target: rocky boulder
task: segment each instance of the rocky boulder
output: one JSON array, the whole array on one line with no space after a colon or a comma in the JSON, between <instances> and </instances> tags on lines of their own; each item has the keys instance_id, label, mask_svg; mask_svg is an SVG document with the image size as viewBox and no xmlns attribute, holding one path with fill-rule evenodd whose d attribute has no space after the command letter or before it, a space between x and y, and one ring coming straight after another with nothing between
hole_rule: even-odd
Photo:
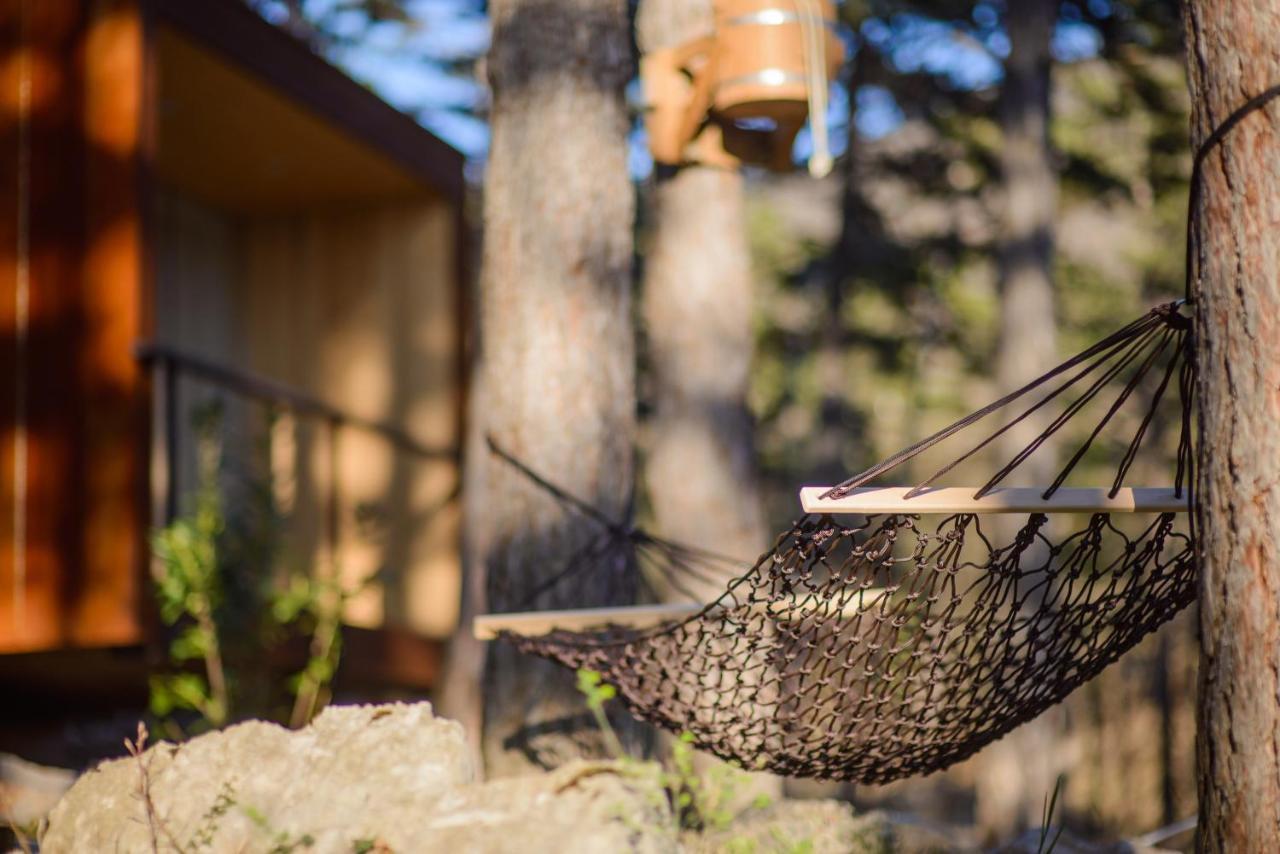
<instances>
[{"instance_id":1,"label":"rocky boulder","mask_svg":"<svg viewBox=\"0 0 1280 854\"><path fill-rule=\"evenodd\" d=\"M217 851L406 852L427 851L522 852L671 851L679 845L659 779L641 766L578 762L551 773L478 784L461 725L434 717L428 704L330 707L307 728L294 732L266 722L248 722L177 745L161 742L137 757L109 761L81 777L52 812L40 848L48 854L113 851Z\"/></svg>"},{"instance_id":2,"label":"rocky boulder","mask_svg":"<svg viewBox=\"0 0 1280 854\"><path fill-rule=\"evenodd\" d=\"M891 825L882 813L855 816L847 804L824 800L792 800L779 802L766 808L741 814L727 829L695 835L687 833L682 841L688 854L720 854L724 852L750 852L757 854L804 852L808 854L889 854L900 851Z\"/></svg>"}]
</instances>

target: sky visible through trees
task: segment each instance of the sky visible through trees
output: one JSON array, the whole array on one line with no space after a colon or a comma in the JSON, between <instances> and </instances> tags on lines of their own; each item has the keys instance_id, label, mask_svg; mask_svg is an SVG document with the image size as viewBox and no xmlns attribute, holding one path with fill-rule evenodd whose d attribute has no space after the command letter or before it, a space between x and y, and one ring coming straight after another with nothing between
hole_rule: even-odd
<instances>
[{"instance_id":1,"label":"sky visible through trees","mask_svg":"<svg viewBox=\"0 0 1280 854\"><path fill-rule=\"evenodd\" d=\"M490 40L485 0L247 0L266 19L304 38L336 65L478 161L487 151L487 91L476 70ZM975 2L965 15L930 14L930 6L944 7L955 4L898 4L853 2L844 3L841 34L852 57L863 43L887 59L894 72L907 75L923 73L940 78L957 90L981 90L999 84L1008 47L998 3ZM1065 3L1052 48L1058 62L1074 62L1098 55L1103 37L1089 19L1107 19L1113 15L1111 0L1090 0L1084 13L1075 3ZM858 133L872 140L899 129L905 113L892 92L882 84L870 83L858 86L854 94ZM849 109L848 77L835 81L828 115L837 154L847 145ZM638 123L633 137L632 170L635 178L646 178L652 167ZM804 159L811 145L806 131L797 142L796 158ZM636 110L640 109L638 85L628 90ZM884 10L862 8L884 6Z\"/></svg>"}]
</instances>

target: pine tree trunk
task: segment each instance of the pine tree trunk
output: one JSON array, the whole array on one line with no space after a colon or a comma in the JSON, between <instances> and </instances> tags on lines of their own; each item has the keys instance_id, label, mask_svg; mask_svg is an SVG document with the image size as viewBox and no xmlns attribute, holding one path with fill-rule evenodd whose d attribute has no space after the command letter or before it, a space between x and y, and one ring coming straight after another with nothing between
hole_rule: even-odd
<instances>
[{"instance_id":1,"label":"pine tree trunk","mask_svg":"<svg viewBox=\"0 0 1280 854\"><path fill-rule=\"evenodd\" d=\"M484 231L472 413L465 481L466 550L473 604L479 596L476 572L483 572L489 611L631 603L634 596L633 570L621 554L592 564L539 596L529 596L601 531L566 510L486 449L486 435L535 470L616 520L626 518L633 489L633 445L635 429L634 338L631 315L633 196L625 159L628 122L622 90L633 69L625 0L496 0L490 5L494 38L487 65L493 92L492 141L485 182ZM491 776L555 764L599 746L569 672L496 643L490 646L485 671L484 758Z\"/></svg>"},{"instance_id":2,"label":"pine tree trunk","mask_svg":"<svg viewBox=\"0 0 1280 854\"><path fill-rule=\"evenodd\" d=\"M653 372L654 416L648 421L646 483L659 535L727 554L749 563L765 548L765 533L753 464L753 424L745 403L753 347L751 270L745 218L742 174L736 171L691 164L657 178L652 197L653 225L647 249L642 304ZM712 31L712 4L703 0L645 0L637 16L637 34L643 50L674 46ZM692 591L707 602L724 590L715 582ZM689 599L672 589L672 598Z\"/></svg>"},{"instance_id":3,"label":"pine tree trunk","mask_svg":"<svg viewBox=\"0 0 1280 854\"><path fill-rule=\"evenodd\" d=\"M1004 199L1003 222L999 248L1000 334L997 374L1002 390L1017 388L1055 366L1057 357L1052 269L1054 222L1057 210L1057 177L1048 136L1051 58L1050 41L1057 16L1058 0L1025 0L1009 6L1006 23L1011 44L1000 103L1002 134L1001 165ZM1006 448L1020 449L1043 429L1044 423L1032 418L1010 431ZM1040 451L1026 463L1027 477L1038 481L1051 476L1052 461Z\"/></svg>"},{"instance_id":4,"label":"pine tree trunk","mask_svg":"<svg viewBox=\"0 0 1280 854\"><path fill-rule=\"evenodd\" d=\"M647 254L642 306L653 370L654 416L648 421L646 483L659 535L726 554L749 564L765 547L765 533L754 467L753 423L745 403L753 346L751 269L745 227L742 177L735 172L692 165L659 184L654 193L655 225ZM723 592L722 584L696 591L706 602Z\"/></svg>"},{"instance_id":5,"label":"pine tree trunk","mask_svg":"<svg viewBox=\"0 0 1280 854\"><path fill-rule=\"evenodd\" d=\"M1202 558L1200 604L1202 654L1198 743L1200 818L1198 848L1205 851L1280 851L1280 281L1280 103L1273 103L1243 120L1205 161L1197 224L1200 269L1197 317L1199 384L1198 522ZM1197 147L1237 106L1280 81L1280 9L1273 0L1243 0L1233 3L1192 0L1185 7L1188 72L1193 107L1192 144Z\"/></svg>"},{"instance_id":6,"label":"pine tree trunk","mask_svg":"<svg viewBox=\"0 0 1280 854\"><path fill-rule=\"evenodd\" d=\"M1057 206L1057 177L1049 141L1051 64L1050 41L1057 16L1058 0L1023 0L1008 5L1006 24L1011 44L1000 101L1002 136L1001 160L1004 202L1002 232L998 249L1000 309L1000 332L996 375L1001 390L1013 390L1051 369L1058 360L1052 271L1053 227ZM986 833L1001 838L1038 820L1043 797L1052 789L1057 768L1053 753L1061 712L1051 711L987 748L978 785L977 819ZM1006 485L1048 484L1055 470L1052 450L1047 444L1011 475ZM1001 464L1012 457L1045 428L1049 414L1014 426L997 444Z\"/></svg>"},{"instance_id":7,"label":"pine tree trunk","mask_svg":"<svg viewBox=\"0 0 1280 854\"><path fill-rule=\"evenodd\" d=\"M765 549L767 537L754 464L753 420L745 404L753 349L753 284L745 214L743 178L738 171L688 164L672 174L659 174L652 196L653 226L648 241L642 303L652 373L654 412L647 424L645 479L658 535L736 558L746 567ZM713 26L711 4L705 0L644 0L637 14L637 37L643 50L673 46L708 33ZM686 578L659 591L670 601L711 601L722 594L734 572L727 570L720 578ZM780 796L781 780L758 773L736 795L741 807L759 795ZM714 758L699 756L699 766L718 764Z\"/></svg>"}]
</instances>

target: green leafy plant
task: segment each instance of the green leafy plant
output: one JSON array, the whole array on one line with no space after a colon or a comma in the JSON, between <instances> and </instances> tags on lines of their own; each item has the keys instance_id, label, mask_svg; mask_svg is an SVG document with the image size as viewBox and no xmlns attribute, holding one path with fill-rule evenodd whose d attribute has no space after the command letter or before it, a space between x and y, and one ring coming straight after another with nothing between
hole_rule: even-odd
<instances>
[{"instance_id":1,"label":"green leafy plant","mask_svg":"<svg viewBox=\"0 0 1280 854\"><path fill-rule=\"evenodd\" d=\"M1052 792L1046 796L1042 816L1041 827L1036 850L1037 854L1051 854L1060 840L1065 827L1059 826L1056 832L1051 835L1053 818L1061 791L1065 782L1065 776L1060 774L1056 779Z\"/></svg>"},{"instance_id":2,"label":"green leafy plant","mask_svg":"<svg viewBox=\"0 0 1280 854\"><path fill-rule=\"evenodd\" d=\"M219 633L215 614L224 602L217 545L226 525L217 481L220 450L213 435L204 435L198 445L198 481L193 510L156 533L152 540L157 563L154 581L161 619L176 630L169 648L170 660L180 668L192 661L203 662L203 673L179 672L156 676L151 679L151 710L157 717L166 718L177 708L197 711L212 728L221 726L227 722L230 698Z\"/></svg>"},{"instance_id":3,"label":"green leafy plant","mask_svg":"<svg viewBox=\"0 0 1280 854\"><path fill-rule=\"evenodd\" d=\"M242 809L244 813L256 827L269 837L270 847L266 849L269 854L292 854L297 851L309 849L315 845L315 838L309 834L294 835L274 827L264 814L255 808L246 806Z\"/></svg>"},{"instance_id":4,"label":"green leafy plant","mask_svg":"<svg viewBox=\"0 0 1280 854\"><path fill-rule=\"evenodd\" d=\"M616 696L616 689L611 685L603 683L600 673L586 669L580 669L577 673L577 688L584 696L589 710L592 714L601 732L612 755L619 759L627 758L626 753L616 735L604 709L604 704Z\"/></svg>"},{"instance_id":5,"label":"green leafy plant","mask_svg":"<svg viewBox=\"0 0 1280 854\"><path fill-rule=\"evenodd\" d=\"M221 434L222 408L215 403L198 409L193 420L196 435L197 485L188 499L189 510L152 536L155 557L154 590L161 619L171 630L168 668L151 679L150 709L172 738L185 736L180 717L197 730L221 727L233 719L249 716L274 718L298 728L310 721L329 700L342 649L342 616L346 603L360 589L344 586L334 571L324 577L302 570L283 571L279 543L283 519L275 508L269 484L259 477L241 477L234 500L228 500ZM285 681L289 696L281 698L280 681L264 652L280 647L293 637L306 639L307 657L302 669Z\"/></svg>"},{"instance_id":6,"label":"green leafy plant","mask_svg":"<svg viewBox=\"0 0 1280 854\"><path fill-rule=\"evenodd\" d=\"M694 737L685 731L672 745L670 767L664 776L664 785L674 796L673 804L679 811L682 826L691 829L721 831L730 825L738 813L735 808L738 793L747 780L744 770L730 764L716 764L700 774L695 765ZM756 798L749 808L762 809L770 805L769 797L762 795Z\"/></svg>"},{"instance_id":7,"label":"green leafy plant","mask_svg":"<svg viewBox=\"0 0 1280 854\"><path fill-rule=\"evenodd\" d=\"M279 626L302 625L310 636L308 658L302 670L291 679L290 686L295 695L289 722L295 729L310 721L329 700L329 689L337 670L342 650L341 619L346 603L356 591L346 589L338 579L294 575L285 589L271 604L271 615Z\"/></svg>"},{"instance_id":8,"label":"green leafy plant","mask_svg":"<svg viewBox=\"0 0 1280 854\"><path fill-rule=\"evenodd\" d=\"M742 812L736 805L736 796L747 780L746 771L728 763L716 765L700 773L695 762L695 737L686 731L673 743L669 761L658 768L658 778L680 829L701 831L725 829ZM577 671L577 685L612 755L624 764L651 765L631 757L626 753L609 721L604 705L616 697L616 689L603 681L600 674L587 668ZM771 804L768 796L760 795L746 809L763 809Z\"/></svg>"},{"instance_id":9,"label":"green leafy plant","mask_svg":"<svg viewBox=\"0 0 1280 854\"><path fill-rule=\"evenodd\" d=\"M200 823L193 833L187 849L193 851L212 847L222 819L237 803L234 788L228 783L224 782L214 802L210 807L201 817Z\"/></svg>"}]
</instances>

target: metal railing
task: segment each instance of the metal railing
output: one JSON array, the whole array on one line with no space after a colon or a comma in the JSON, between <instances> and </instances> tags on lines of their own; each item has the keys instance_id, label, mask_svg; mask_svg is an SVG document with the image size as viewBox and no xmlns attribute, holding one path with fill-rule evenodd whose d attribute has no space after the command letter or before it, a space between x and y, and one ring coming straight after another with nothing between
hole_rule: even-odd
<instances>
[{"instance_id":1,"label":"metal railing","mask_svg":"<svg viewBox=\"0 0 1280 854\"><path fill-rule=\"evenodd\" d=\"M292 386L162 344L142 343L135 347L136 358L152 372L161 394L161 432L163 436L165 474L163 522L168 525L178 516L180 433L178 406L180 378L187 377L197 379L244 399L252 400L294 415L315 419L324 426L324 443L327 449L329 473L325 505L326 537L331 554L336 554L341 496L338 455L342 430L353 429L379 436L395 448L421 459L460 463L461 446L437 447L420 442L400 427L388 422L365 418L344 410Z\"/></svg>"}]
</instances>

